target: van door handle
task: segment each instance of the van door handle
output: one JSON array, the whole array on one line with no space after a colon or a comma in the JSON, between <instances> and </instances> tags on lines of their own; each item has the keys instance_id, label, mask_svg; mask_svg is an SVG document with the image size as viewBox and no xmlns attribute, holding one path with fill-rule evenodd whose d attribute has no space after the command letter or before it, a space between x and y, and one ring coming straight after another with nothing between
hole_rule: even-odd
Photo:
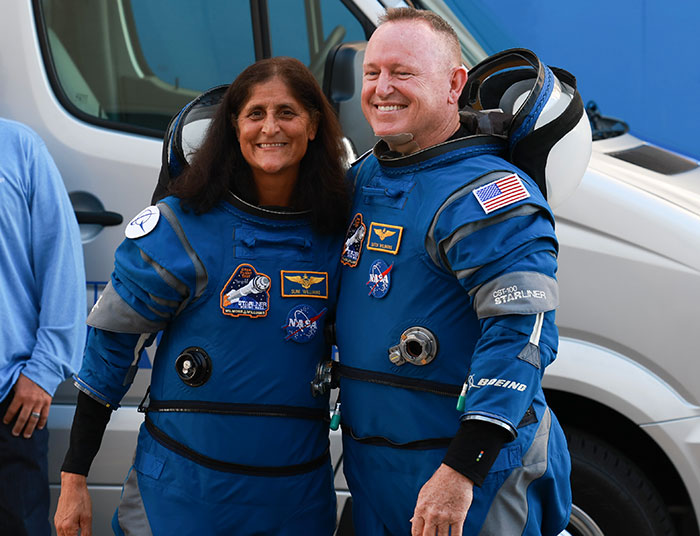
<instances>
[{"instance_id":1,"label":"van door handle","mask_svg":"<svg viewBox=\"0 0 700 536\"><path fill-rule=\"evenodd\" d=\"M113 226L121 224L123 222L123 218L121 214L115 212L105 211L82 211L76 210L75 213L77 220L79 224L96 224L104 226Z\"/></svg>"}]
</instances>

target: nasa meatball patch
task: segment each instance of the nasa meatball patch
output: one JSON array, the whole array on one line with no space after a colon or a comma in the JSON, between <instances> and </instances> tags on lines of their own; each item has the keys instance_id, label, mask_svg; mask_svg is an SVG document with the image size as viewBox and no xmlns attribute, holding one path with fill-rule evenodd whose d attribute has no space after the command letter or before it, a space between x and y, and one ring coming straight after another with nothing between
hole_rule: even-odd
<instances>
[{"instance_id":1,"label":"nasa meatball patch","mask_svg":"<svg viewBox=\"0 0 700 536\"><path fill-rule=\"evenodd\" d=\"M291 309L287 316L287 323L281 327L286 332L285 340L289 340L299 343L305 343L314 338L320 329L320 321L327 311L326 307L317 313L314 308L306 304L300 304Z\"/></svg>"},{"instance_id":2,"label":"nasa meatball patch","mask_svg":"<svg viewBox=\"0 0 700 536\"><path fill-rule=\"evenodd\" d=\"M235 317L244 316L255 318L266 316L269 309L270 296L269 291L271 280L266 274L260 273L250 264L241 264L234 271L220 294L220 306L224 315Z\"/></svg>"},{"instance_id":3,"label":"nasa meatball patch","mask_svg":"<svg viewBox=\"0 0 700 536\"><path fill-rule=\"evenodd\" d=\"M377 259L371 265L369 271L369 279L367 282L369 289L369 296L376 298L383 298L388 292L390 287L391 281L390 273L393 267L393 262L391 265L387 265L385 261L381 259Z\"/></svg>"}]
</instances>

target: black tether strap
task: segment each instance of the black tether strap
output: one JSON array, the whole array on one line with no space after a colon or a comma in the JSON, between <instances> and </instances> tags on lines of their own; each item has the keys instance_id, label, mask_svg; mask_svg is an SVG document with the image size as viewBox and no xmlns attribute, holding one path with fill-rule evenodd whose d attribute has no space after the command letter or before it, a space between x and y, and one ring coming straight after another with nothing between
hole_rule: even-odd
<instances>
[{"instance_id":1,"label":"black tether strap","mask_svg":"<svg viewBox=\"0 0 700 536\"><path fill-rule=\"evenodd\" d=\"M425 450L442 448L446 448L453 438L431 438L404 443L396 443L382 436L371 436L359 438L354 433L350 425L342 424L342 431L354 440L360 443L377 446L385 446L398 449L409 450Z\"/></svg>"},{"instance_id":2,"label":"black tether strap","mask_svg":"<svg viewBox=\"0 0 700 536\"><path fill-rule=\"evenodd\" d=\"M443 396L458 397L461 392L462 386L455 385L421 379L404 377L392 374L360 369L341 364L339 370L341 376L349 379L374 383L390 386L431 393Z\"/></svg>"},{"instance_id":3,"label":"black tether strap","mask_svg":"<svg viewBox=\"0 0 700 536\"><path fill-rule=\"evenodd\" d=\"M203 413L274 417L288 417L312 420L329 420L329 411L322 408L311 408L291 406L281 406L258 404L250 404L179 400L157 400L149 399L148 404L139 408L142 412L182 412Z\"/></svg>"},{"instance_id":4,"label":"black tether strap","mask_svg":"<svg viewBox=\"0 0 700 536\"><path fill-rule=\"evenodd\" d=\"M280 477L297 475L307 473L324 465L329 459L329 448L327 447L322 455L305 463L285 466L255 466L231 463L214 459L199 453L173 439L153 424L151 420L146 415L145 422L146 429L158 443L184 457L200 465L218 471L256 476Z\"/></svg>"}]
</instances>

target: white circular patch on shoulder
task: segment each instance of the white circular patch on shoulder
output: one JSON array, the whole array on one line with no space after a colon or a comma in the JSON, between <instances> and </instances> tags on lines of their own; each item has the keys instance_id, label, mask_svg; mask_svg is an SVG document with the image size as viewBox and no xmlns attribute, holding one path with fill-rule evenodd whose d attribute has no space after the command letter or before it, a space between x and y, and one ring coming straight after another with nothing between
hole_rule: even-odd
<instances>
[{"instance_id":1,"label":"white circular patch on shoulder","mask_svg":"<svg viewBox=\"0 0 700 536\"><path fill-rule=\"evenodd\" d=\"M132 239L139 238L148 234L155 228L160 216L160 212L157 206L149 206L136 215L127 225L125 229L125 237Z\"/></svg>"}]
</instances>

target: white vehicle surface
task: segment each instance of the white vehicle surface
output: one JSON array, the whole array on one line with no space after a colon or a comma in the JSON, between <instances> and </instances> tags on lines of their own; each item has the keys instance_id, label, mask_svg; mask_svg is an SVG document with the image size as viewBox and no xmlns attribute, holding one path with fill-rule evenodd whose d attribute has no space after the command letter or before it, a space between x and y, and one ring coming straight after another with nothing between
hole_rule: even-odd
<instances>
[{"instance_id":1,"label":"white vehicle surface","mask_svg":"<svg viewBox=\"0 0 700 536\"><path fill-rule=\"evenodd\" d=\"M567 432L574 465L572 477L575 508L568 531L574 536L700 534L700 354L694 335L700 293L700 168L696 162L650 145L599 119L590 165L578 190L555 210L561 247L559 275L561 303L557 318L562 338L558 358L547 370L544 383L549 401ZM149 204L161 164L161 138L171 116L204 89L231 81L249 62L273 55L294 55L310 66L337 107L346 134L359 155L374 142L362 117L358 101L363 44L386 5L404 5L401 1L357 0L203 0L194 4L183 0L4 0L0 28L0 116L24 122L40 134L57 162L81 223L90 308L111 274L114 251L123 237L124 223ZM149 383L148 359L144 356L142 367L120 410L114 414L88 480L93 498L95 535L111 534L110 522L136 442L136 431L143 417L135 411ZM58 495L59 470L67 445L76 392L66 381L56 394L48 422L51 431L50 476L54 506ZM465 64L472 65L486 57L478 43L439 0L412 2L436 11L454 24L462 41ZM336 482L339 499L339 534L350 534L347 485L338 470ZM337 467L340 461L340 442L333 434L333 455Z\"/></svg>"}]
</instances>

